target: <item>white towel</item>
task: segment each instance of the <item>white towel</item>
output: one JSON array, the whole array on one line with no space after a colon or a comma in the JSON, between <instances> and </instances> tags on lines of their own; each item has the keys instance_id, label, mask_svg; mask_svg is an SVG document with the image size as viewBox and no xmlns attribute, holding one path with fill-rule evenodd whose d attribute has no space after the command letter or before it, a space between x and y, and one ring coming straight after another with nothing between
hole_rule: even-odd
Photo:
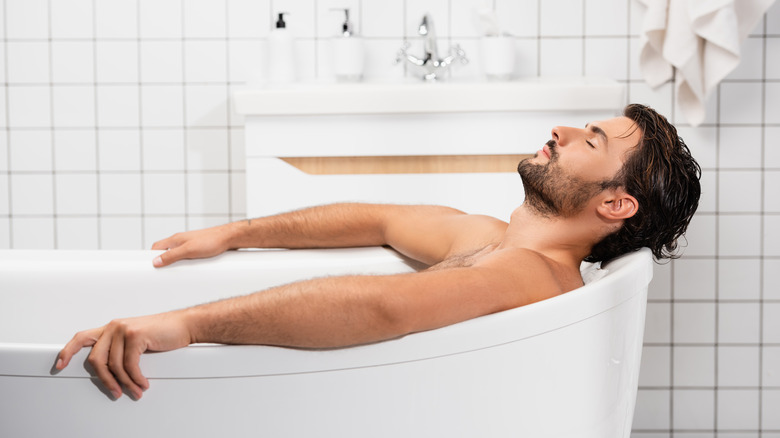
<instances>
[{"instance_id":1,"label":"white towel","mask_svg":"<svg viewBox=\"0 0 780 438\"><path fill-rule=\"evenodd\" d=\"M740 45L775 0L638 0L646 7L640 39L640 69L647 83L654 88L670 80L676 68L677 73L676 90L680 107L686 119L695 127L705 119L705 102L720 81L725 77L740 63Z\"/></svg>"}]
</instances>

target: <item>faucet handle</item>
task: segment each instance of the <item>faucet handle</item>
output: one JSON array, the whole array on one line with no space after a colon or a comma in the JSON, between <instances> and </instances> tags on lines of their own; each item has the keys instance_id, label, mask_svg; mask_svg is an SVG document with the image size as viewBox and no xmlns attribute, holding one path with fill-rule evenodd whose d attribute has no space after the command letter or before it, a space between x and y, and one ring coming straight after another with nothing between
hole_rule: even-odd
<instances>
[{"instance_id":1,"label":"faucet handle","mask_svg":"<svg viewBox=\"0 0 780 438\"><path fill-rule=\"evenodd\" d=\"M461 64L465 65L469 63L469 59L466 56L466 55L465 51L461 48L459 44L455 44L454 46L451 46L450 51L451 54L454 58L459 60Z\"/></svg>"},{"instance_id":2,"label":"faucet handle","mask_svg":"<svg viewBox=\"0 0 780 438\"><path fill-rule=\"evenodd\" d=\"M405 61L406 61L418 67L423 67L426 61L425 59L421 59L414 56L408 53L407 50L411 47L411 43L406 40L397 53L395 63L396 65Z\"/></svg>"},{"instance_id":3,"label":"faucet handle","mask_svg":"<svg viewBox=\"0 0 780 438\"><path fill-rule=\"evenodd\" d=\"M407 41L405 41L399 49L396 55L395 63L397 64L403 62L407 55L407 51L411 46L411 44Z\"/></svg>"}]
</instances>

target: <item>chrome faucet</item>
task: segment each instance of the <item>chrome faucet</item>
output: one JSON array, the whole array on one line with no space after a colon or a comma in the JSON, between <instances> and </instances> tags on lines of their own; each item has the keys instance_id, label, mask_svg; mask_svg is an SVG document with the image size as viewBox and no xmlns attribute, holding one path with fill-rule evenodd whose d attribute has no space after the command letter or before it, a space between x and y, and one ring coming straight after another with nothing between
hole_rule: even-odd
<instances>
[{"instance_id":1,"label":"chrome faucet","mask_svg":"<svg viewBox=\"0 0 780 438\"><path fill-rule=\"evenodd\" d=\"M423 57L419 58L406 52L412 46L408 41L404 44L397 54L396 63L406 61L422 70L424 80L429 81L436 81L450 66L454 61L460 61L463 65L469 62L459 45L451 46L449 55L442 59L439 58L435 30L431 16L426 14L418 28L418 34L424 38L424 53Z\"/></svg>"}]
</instances>

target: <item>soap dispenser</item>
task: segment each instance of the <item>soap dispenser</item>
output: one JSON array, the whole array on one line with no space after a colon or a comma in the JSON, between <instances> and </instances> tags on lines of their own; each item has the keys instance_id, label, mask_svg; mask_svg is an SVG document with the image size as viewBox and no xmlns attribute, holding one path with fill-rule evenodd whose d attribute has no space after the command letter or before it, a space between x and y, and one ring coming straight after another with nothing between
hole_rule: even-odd
<instances>
[{"instance_id":1,"label":"soap dispenser","mask_svg":"<svg viewBox=\"0 0 780 438\"><path fill-rule=\"evenodd\" d=\"M276 84L287 84L295 81L295 63L294 40L284 21L284 15L289 15L285 11L278 14L278 19L275 24L275 28L270 33L268 39L269 82Z\"/></svg>"},{"instance_id":2,"label":"soap dispenser","mask_svg":"<svg viewBox=\"0 0 780 438\"><path fill-rule=\"evenodd\" d=\"M352 82L360 81L363 77L364 61L364 51L363 40L354 31L353 25L350 20L349 8L340 8L333 11L343 11L345 18L341 28L340 34L331 39L333 56L333 71L337 81Z\"/></svg>"}]
</instances>

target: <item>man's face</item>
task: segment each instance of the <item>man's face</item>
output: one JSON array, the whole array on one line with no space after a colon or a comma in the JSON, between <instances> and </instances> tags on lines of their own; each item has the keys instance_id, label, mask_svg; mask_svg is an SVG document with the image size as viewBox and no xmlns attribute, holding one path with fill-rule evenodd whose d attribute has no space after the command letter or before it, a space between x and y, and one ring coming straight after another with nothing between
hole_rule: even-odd
<instances>
[{"instance_id":1,"label":"man's face","mask_svg":"<svg viewBox=\"0 0 780 438\"><path fill-rule=\"evenodd\" d=\"M517 168L523 181L527 203L543 215L568 217L579 213L592 198L603 190L606 184L612 181L620 170L629 151L639 142L641 135L634 122L625 116L603 121L589 123L585 128L555 127L552 131L552 138L533 157L520 162Z\"/></svg>"}]
</instances>

